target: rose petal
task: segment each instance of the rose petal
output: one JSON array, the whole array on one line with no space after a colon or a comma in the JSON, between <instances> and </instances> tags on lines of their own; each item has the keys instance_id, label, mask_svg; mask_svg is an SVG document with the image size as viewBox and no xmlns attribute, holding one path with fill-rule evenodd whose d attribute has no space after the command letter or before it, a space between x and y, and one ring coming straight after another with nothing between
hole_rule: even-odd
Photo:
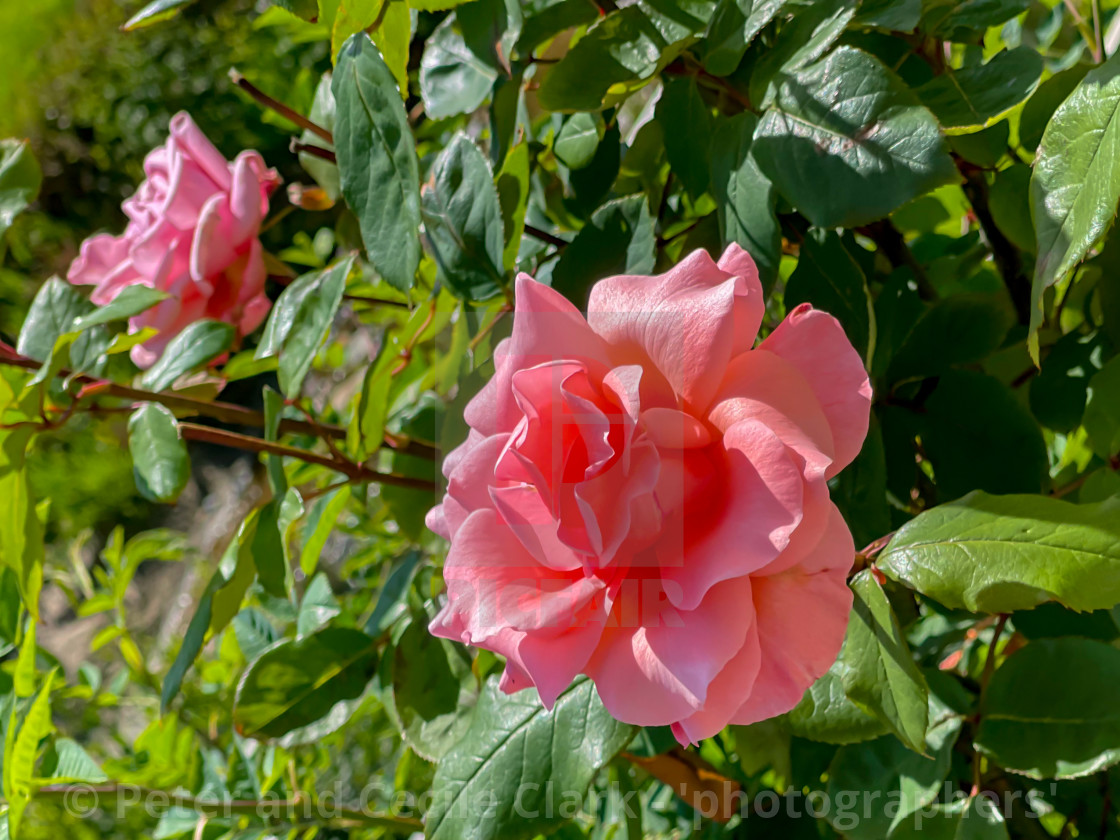
<instances>
[{"instance_id":1,"label":"rose petal","mask_svg":"<svg viewBox=\"0 0 1120 840\"><path fill-rule=\"evenodd\" d=\"M772 334L760 344L760 348L772 352L797 368L813 390L831 427L834 444L834 462L826 474L830 478L852 461L860 451L868 430L872 392L868 375L859 356L836 319L829 314L812 309L807 303L794 309Z\"/></svg>"}]
</instances>

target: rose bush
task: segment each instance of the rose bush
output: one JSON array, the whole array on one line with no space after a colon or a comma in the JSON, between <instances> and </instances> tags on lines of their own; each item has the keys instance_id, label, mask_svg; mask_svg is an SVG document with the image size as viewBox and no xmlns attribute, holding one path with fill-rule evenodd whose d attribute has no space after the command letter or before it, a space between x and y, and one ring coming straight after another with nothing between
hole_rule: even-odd
<instances>
[{"instance_id":1,"label":"rose bush","mask_svg":"<svg viewBox=\"0 0 1120 840\"><path fill-rule=\"evenodd\" d=\"M128 24L135 54L158 56L208 137L184 114L149 160L122 236L95 235L62 281L73 247L103 222L79 190L106 183L108 125L162 139L172 107L146 68L139 99L90 51L89 109L53 114L70 86L42 101L59 148L35 163L44 136L0 142L0 764L0 837L135 840L375 840L424 834L427 840L612 840L810 837L826 840L1120 836L1120 239L1116 235L1120 14L1114 2L641 0L152 2ZM69 13L113 18L118 0L11 5L2 43L75 33ZM5 51L14 73L58 63ZM65 220L48 217L73 183ZM226 54L215 27L239 36Z\"/></svg>"},{"instance_id":2,"label":"rose bush","mask_svg":"<svg viewBox=\"0 0 1120 840\"><path fill-rule=\"evenodd\" d=\"M267 274L258 233L269 206L269 196L279 184L279 177L255 151L243 151L229 164L185 112L171 119L167 144L150 152L143 164L147 178L121 206L130 221L122 235L98 234L86 240L66 275L70 283L95 286L89 298L98 305L108 304L128 285L143 284L170 295L154 307L129 319L131 332L153 327L156 334L130 351L136 365L149 367L183 328L205 317L233 324L241 336L252 332L266 317L271 304L264 291Z\"/></svg>"},{"instance_id":3,"label":"rose bush","mask_svg":"<svg viewBox=\"0 0 1120 840\"><path fill-rule=\"evenodd\" d=\"M580 672L591 676L607 709L619 720L642 725L670 725L682 744L712 736L729 723L748 724L788 711L833 662L843 639L852 598L845 579L855 553L850 532L828 495L827 481L856 456L867 431L872 388L862 362L835 318L803 304L754 348L765 308L754 260L734 244L717 261L697 250L664 275L608 277L592 287L587 320L558 293L522 274L518 279L512 336L496 349L496 374L465 409L471 437L444 462L448 496L428 517L430 528L452 541L444 571L449 601L430 627L438 635L491 649L507 657L501 687L508 692L535 686L547 708Z\"/></svg>"}]
</instances>

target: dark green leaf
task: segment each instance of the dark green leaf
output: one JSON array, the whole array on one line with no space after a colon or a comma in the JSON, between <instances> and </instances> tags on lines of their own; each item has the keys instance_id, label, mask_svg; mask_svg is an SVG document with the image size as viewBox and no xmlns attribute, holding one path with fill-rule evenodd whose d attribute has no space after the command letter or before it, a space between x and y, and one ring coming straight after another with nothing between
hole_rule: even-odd
<instances>
[{"instance_id":1,"label":"dark green leaf","mask_svg":"<svg viewBox=\"0 0 1120 840\"><path fill-rule=\"evenodd\" d=\"M853 345L863 358L868 358L873 351L875 336L874 312L865 274L855 254L860 247L850 234L843 239L833 231L811 230L803 241L797 267L787 283L784 299L787 310L806 302L836 317L840 322Z\"/></svg>"},{"instance_id":2,"label":"dark green leaf","mask_svg":"<svg viewBox=\"0 0 1120 840\"><path fill-rule=\"evenodd\" d=\"M298 640L281 642L268 650L250 666L239 683L233 710L234 725L241 735L259 739L278 738L295 729L306 726L328 715L336 704L359 697L376 669L377 654L373 639L358 630L327 627Z\"/></svg>"},{"instance_id":3,"label":"dark green leaf","mask_svg":"<svg viewBox=\"0 0 1120 840\"><path fill-rule=\"evenodd\" d=\"M934 114L944 128L963 133L986 127L994 123L1005 113L1031 95L1038 84L1043 68L1043 57L1033 46L1021 46L1014 49L1001 51L984 64L965 67L958 70L949 69L915 91L920 99Z\"/></svg>"},{"instance_id":4,"label":"dark green leaf","mask_svg":"<svg viewBox=\"0 0 1120 840\"><path fill-rule=\"evenodd\" d=\"M851 581L855 599L841 658L841 676L847 696L863 710L882 719L905 744L917 753L925 753L925 734L928 722L928 689L905 640L898 621L882 588L869 570L863 570Z\"/></svg>"},{"instance_id":5,"label":"dark green leaf","mask_svg":"<svg viewBox=\"0 0 1120 840\"><path fill-rule=\"evenodd\" d=\"M93 310L93 306L68 283L57 277L50 277L39 289L21 328L17 344L17 352L41 362L49 359L59 338L65 334L74 331L74 324L77 319Z\"/></svg>"},{"instance_id":6,"label":"dark green leaf","mask_svg":"<svg viewBox=\"0 0 1120 840\"><path fill-rule=\"evenodd\" d=\"M655 244L654 224L647 205L645 195L639 194L610 202L596 210L588 223L564 250L553 273L551 285L579 306L584 305L591 286L596 281L608 276L620 274L649 274L654 266Z\"/></svg>"},{"instance_id":7,"label":"dark green leaf","mask_svg":"<svg viewBox=\"0 0 1120 840\"><path fill-rule=\"evenodd\" d=\"M392 684L394 702L405 742L422 757L436 762L463 737L470 723L478 692L471 659L462 646L434 636L428 631L428 615L418 611L395 645Z\"/></svg>"},{"instance_id":8,"label":"dark green leaf","mask_svg":"<svg viewBox=\"0 0 1120 840\"><path fill-rule=\"evenodd\" d=\"M431 245L443 281L462 298L484 300L500 293L503 282L503 227L500 203L489 166L483 154L468 137L459 133L437 159L423 193L423 210Z\"/></svg>"},{"instance_id":9,"label":"dark green leaf","mask_svg":"<svg viewBox=\"0 0 1120 840\"><path fill-rule=\"evenodd\" d=\"M122 320L145 311L170 296L166 293L151 287L138 284L127 286L108 304L75 319L71 326L72 330L84 330L90 327L118 320Z\"/></svg>"},{"instance_id":10,"label":"dark green leaf","mask_svg":"<svg viewBox=\"0 0 1120 840\"><path fill-rule=\"evenodd\" d=\"M713 134L711 158L712 194L716 202L724 246L734 241L749 252L757 266L763 287L769 289L777 276L781 253L781 232L775 212L777 195L772 183L760 170L751 149L757 118L748 111L717 121Z\"/></svg>"},{"instance_id":11,"label":"dark green leaf","mask_svg":"<svg viewBox=\"0 0 1120 840\"><path fill-rule=\"evenodd\" d=\"M1074 90L1092 67L1086 64L1078 64L1071 68L1055 74L1042 83L1024 106L1020 119L1019 132L1020 142L1023 148L1033 153L1041 142L1045 129L1056 109Z\"/></svg>"},{"instance_id":12,"label":"dark green leaf","mask_svg":"<svg viewBox=\"0 0 1120 840\"><path fill-rule=\"evenodd\" d=\"M828 815L829 821L852 840L881 840L913 814L929 805L937 796L950 767L952 749L961 725L961 718L932 695L929 707L930 726L925 736L931 758L909 751L896 737L890 736L839 748L829 766L827 791L831 801L838 802L837 796L863 791L865 806L853 823L840 808Z\"/></svg>"},{"instance_id":13,"label":"dark green leaf","mask_svg":"<svg viewBox=\"0 0 1120 840\"><path fill-rule=\"evenodd\" d=\"M359 32L347 40L339 54L331 87L337 105L334 135L343 195L357 217L368 256L380 275L397 289L409 290L413 285L421 254L419 235L421 223L418 164L415 145L396 79L367 35Z\"/></svg>"},{"instance_id":14,"label":"dark green leaf","mask_svg":"<svg viewBox=\"0 0 1120 840\"><path fill-rule=\"evenodd\" d=\"M1010 840L1002 812L989 796L973 796L961 802L936 803L914 814L897 825L890 835L891 840L989 840Z\"/></svg>"},{"instance_id":15,"label":"dark green leaf","mask_svg":"<svg viewBox=\"0 0 1120 840\"><path fill-rule=\"evenodd\" d=\"M38 195L42 179L42 172L27 140L5 139L0 141L0 238L9 229L15 216L24 210Z\"/></svg>"},{"instance_id":16,"label":"dark green leaf","mask_svg":"<svg viewBox=\"0 0 1120 840\"><path fill-rule=\"evenodd\" d=\"M1038 249L1030 210L1030 182L1032 174L1031 168L1025 164L1015 164L996 173L989 194L989 209L997 226L1015 246L1025 251L1032 253Z\"/></svg>"},{"instance_id":17,"label":"dark green leaf","mask_svg":"<svg viewBox=\"0 0 1120 840\"><path fill-rule=\"evenodd\" d=\"M780 192L818 227L854 226L878 219L915 197L958 178L935 120L895 74L870 55L844 45L819 62L777 80L774 101L763 116L755 133L754 154L763 172L772 180Z\"/></svg>"},{"instance_id":18,"label":"dark green leaf","mask_svg":"<svg viewBox=\"0 0 1120 840\"><path fill-rule=\"evenodd\" d=\"M841 35L854 16L859 0L834 0L828 3L813 3L789 6L795 13L793 20L782 27L772 46L764 52L752 70L750 81L750 99L763 106L770 105L770 84L789 76L819 58Z\"/></svg>"},{"instance_id":19,"label":"dark green leaf","mask_svg":"<svg viewBox=\"0 0 1120 840\"><path fill-rule=\"evenodd\" d=\"M1107 609L1120 602L1120 501L1113 499L1090 505L1078 505L1052 498L1024 495L998 496L976 493L921 514L901 528L878 558L878 566L891 577L950 608L961 608L976 612L1009 612L1031 608L1051 599L1075 610Z\"/></svg>"},{"instance_id":20,"label":"dark green leaf","mask_svg":"<svg viewBox=\"0 0 1120 840\"><path fill-rule=\"evenodd\" d=\"M954 366L973 363L984 359L1001 345L1014 319L1014 315L1002 301L989 295L973 294L959 294L939 301L924 313L905 337L890 363L887 378L894 382L944 373Z\"/></svg>"},{"instance_id":21,"label":"dark green leaf","mask_svg":"<svg viewBox=\"0 0 1120 840\"><path fill-rule=\"evenodd\" d=\"M328 334L341 301L347 278L353 265L353 257L349 256L328 269L304 274L285 288L273 308L256 352L257 359L279 354L278 376L281 389L286 396L292 397L297 395L318 351Z\"/></svg>"},{"instance_id":22,"label":"dark green leaf","mask_svg":"<svg viewBox=\"0 0 1120 840\"><path fill-rule=\"evenodd\" d=\"M1004 768L1035 778L1070 778L1091 774L1120 761L1120 659L1120 650L1102 642L1075 638L1034 641L1010 657L992 676L980 710L980 727L976 737L976 746Z\"/></svg>"},{"instance_id":23,"label":"dark green leaf","mask_svg":"<svg viewBox=\"0 0 1120 840\"><path fill-rule=\"evenodd\" d=\"M603 101L612 85L648 79L655 72L667 43L655 24L637 4L612 12L599 20L564 56L545 76L538 93L541 105L550 111L595 111L603 107Z\"/></svg>"},{"instance_id":24,"label":"dark green leaf","mask_svg":"<svg viewBox=\"0 0 1120 840\"><path fill-rule=\"evenodd\" d=\"M1083 421L1090 446L1094 453L1107 460L1120 453L1120 357L1114 357L1098 372L1090 378Z\"/></svg>"},{"instance_id":25,"label":"dark green leaf","mask_svg":"<svg viewBox=\"0 0 1120 840\"><path fill-rule=\"evenodd\" d=\"M870 422L868 435L858 456L837 478L832 497L848 524L857 546L864 546L892 530L891 510L887 498L887 469L886 456L881 429L874 412Z\"/></svg>"},{"instance_id":26,"label":"dark green leaf","mask_svg":"<svg viewBox=\"0 0 1120 840\"><path fill-rule=\"evenodd\" d=\"M170 387L180 376L213 359L228 350L233 341L236 331L233 325L221 321L203 320L190 324L169 343L160 357L141 379L142 386L148 390L161 391Z\"/></svg>"},{"instance_id":27,"label":"dark green leaf","mask_svg":"<svg viewBox=\"0 0 1120 840\"><path fill-rule=\"evenodd\" d=\"M693 198L697 198L706 192L710 183L709 156L702 151L709 148L711 140L711 116L699 92L696 81L690 78L666 79L663 92L656 106L656 117L664 129L664 142L671 170ZM683 126L688 126L687 131L681 130Z\"/></svg>"},{"instance_id":28,"label":"dark green leaf","mask_svg":"<svg viewBox=\"0 0 1120 840\"><path fill-rule=\"evenodd\" d=\"M1075 332L1062 337L1044 358L1039 374L1030 382L1029 400L1032 412L1044 425L1061 432L1071 432L1081 425L1086 406L1090 382L1101 367L1105 350L1103 337L1098 331L1087 335ZM1108 450L1106 441L1101 441L1095 422L1098 417L1095 410L1086 430L1089 434L1090 445L1099 442L1106 445L1098 447L1102 453ZM1095 391L1095 396L1106 401L1111 390L1106 387ZM1101 385L1108 385L1103 379Z\"/></svg>"},{"instance_id":29,"label":"dark green leaf","mask_svg":"<svg viewBox=\"0 0 1120 840\"><path fill-rule=\"evenodd\" d=\"M752 40L779 12L789 0L720 0L712 17L704 43L705 51L703 55L705 69L716 76L728 76L735 70Z\"/></svg>"},{"instance_id":30,"label":"dark green leaf","mask_svg":"<svg viewBox=\"0 0 1120 840\"><path fill-rule=\"evenodd\" d=\"M860 10L855 20L857 25L905 33L913 32L921 17L923 4L922 0L865 0L860 5Z\"/></svg>"},{"instance_id":31,"label":"dark green leaf","mask_svg":"<svg viewBox=\"0 0 1120 840\"><path fill-rule=\"evenodd\" d=\"M921 26L922 31L932 36L952 40L973 41L988 28L1003 23L1027 9L1031 0L923 0Z\"/></svg>"},{"instance_id":32,"label":"dark green leaf","mask_svg":"<svg viewBox=\"0 0 1120 840\"><path fill-rule=\"evenodd\" d=\"M576 113L566 119L556 137L553 148L558 159L571 169L579 169L590 164L606 129L600 115L592 113Z\"/></svg>"},{"instance_id":33,"label":"dark green leaf","mask_svg":"<svg viewBox=\"0 0 1120 840\"><path fill-rule=\"evenodd\" d=\"M297 622L297 634L302 637L315 632L341 612L341 607L333 592L329 578L325 573L319 573L312 579L305 592L301 602Z\"/></svg>"},{"instance_id":34,"label":"dark green leaf","mask_svg":"<svg viewBox=\"0 0 1120 840\"><path fill-rule=\"evenodd\" d=\"M473 112L485 100L499 75L498 70L479 58L467 47L455 16L451 14L440 24L426 42L420 68L420 89L426 112L432 119L440 119L463 113Z\"/></svg>"},{"instance_id":35,"label":"dark green leaf","mask_svg":"<svg viewBox=\"0 0 1120 840\"><path fill-rule=\"evenodd\" d=\"M933 467L939 498L946 501L977 489L993 493L1017 493L1040 492L1047 478L1048 462L1044 440L1037 423L1011 390L993 378L975 371L953 370L941 375L936 389L925 404L921 433L924 451Z\"/></svg>"},{"instance_id":36,"label":"dark green leaf","mask_svg":"<svg viewBox=\"0 0 1120 840\"><path fill-rule=\"evenodd\" d=\"M397 618L401 616L405 610L405 597L421 558L418 552L410 551L395 564L383 585L372 613L367 621L365 628L366 632L372 635L379 635L387 630Z\"/></svg>"},{"instance_id":37,"label":"dark green leaf","mask_svg":"<svg viewBox=\"0 0 1120 840\"><path fill-rule=\"evenodd\" d=\"M1111 151L1120 146L1120 53L1088 74L1057 110L1048 124L1037 153L1031 185L1031 204L1038 249L1032 288L1030 347L1033 358L1038 361L1037 331L1043 320L1043 294L1085 258L1115 217L1120 196L1120 158Z\"/></svg>"},{"instance_id":38,"label":"dark green leaf","mask_svg":"<svg viewBox=\"0 0 1120 840\"><path fill-rule=\"evenodd\" d=\"M594 5L583 0L558 0L529 15L524 21L516 47L517 53L523 56L530 54L537 46L566 29L593 23L598 16L598 10Z\"/></svg>"},{"instance_id":39,"label":"dark green leaf","mask_svg":"<svg viewBox=\"0 0 1120 840\"><path fill-rule=\"evenodd\" d=\"M863 711L848 698L841 679L839 663L835 663L832 668L813 684L796 707L787 716L787 721L792 734L815 741L836 744L851 744L875 738L887 732L887 727L881 720Z\"/></svg>"},{"instance_id":40,"label":"dark green leaf","mask_svg":"<svg viewBox=\"0 0 1120 840\"><path fill-rule=\"evenodd\" d=\"M547 712L534 692L504 695L493 678L486 683L470 726L464 738L441 758L432 786L433 804L426 821L426 836L431 840L527 840L566 821L554 808L546 809L553 790L583 793L600 768L629 742L636 728L616 721L607 713L589 680L579 679L559 696L552 710ZM531 820L523 814L538 814Z\"/></svg>"},{"instance_id":41,"label":"dark green leaf","mask_svg":"<svg viewBox=\"0 0 1120 840\"><path fill-rule=\"evenodd\" d=\"M144 497L155 502L174 503L188 482L190 477L190 461L185 442L179 436L177 421L171 411L158 403L145 403L133 412L128 423L129 445L137 488Z\"/></svg>"}]
</instances>

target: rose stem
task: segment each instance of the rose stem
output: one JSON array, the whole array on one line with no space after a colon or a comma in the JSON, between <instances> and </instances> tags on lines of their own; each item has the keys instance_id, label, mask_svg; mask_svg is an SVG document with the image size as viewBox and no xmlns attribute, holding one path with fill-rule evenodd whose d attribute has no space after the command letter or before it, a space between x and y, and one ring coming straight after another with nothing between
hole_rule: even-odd
<instances>
[{"instance_id":1,"label":"rose stem","mask_svg":"<svg viewBox=\"0 0 1120 840\"><path fill-rule=\"evenodd\" d=\"M230 68L229 75L232 82L245 91L258 102L286 118L297 125L312 132L328 143L333 144L333 137L331 133L291 108L266 94L242 76L236 68Z\"/></svg>"}]
</instances>

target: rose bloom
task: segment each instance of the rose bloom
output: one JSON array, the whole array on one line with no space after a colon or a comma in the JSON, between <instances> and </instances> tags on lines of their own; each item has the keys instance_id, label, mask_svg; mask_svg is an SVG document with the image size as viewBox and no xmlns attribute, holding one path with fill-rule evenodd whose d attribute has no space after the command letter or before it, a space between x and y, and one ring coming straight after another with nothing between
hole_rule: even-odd
<instances>
[{"instance_id":1,"label":"rose bloom","mask_svg":"<svg viewBox=\"0 0 1120 840\"><path fill-rule=\"evenodd\" d=\"M144 369L156 361L170 340L191 323L200 319L216 319L236 325L239 335L248 334L263 321L271 305L263 290L267 274L257 233L268 210L268 197L281 180L256 151L244 151L230 164L184 111L172 117L167 144L150 152L144 162L146 181L121 206L130 221L121 237L101 233L85 240L67 275L71 283L95 286L90 299L99 306L111 302L127 285L142 284L168 293L171 297L130 319L130 333L152 326L159 333L130 351L134 362Z\"/></svg>"},{"instance_id":2,"label":"rose bloom","mask_svg":"<svg viewBox=\"0 0 1120 840\"><path fill-rule=\"evenodd\" d=\"M507 658L500 686L508 693L534 685L547 708L581 672L591 677L605 706L616 719L644 726L670 724L682 745L712 736L729 723L747 724L787 712L831 665L841 647L852 599L845 580L854 558L853 537L829 496L826 481L856 457L868 429L871 389L862 361L834 317L802 304L754 348L765 305L756 267L747 252L732 244L717 263L699 249L664 275L608 277L592 288L587 318L554 290L520 275L512 335L495 349L495 376L465 409L470 437L446 458L447 495L428 515L429 528L451 541L444 572L449 600L430 626L435 635L490 649Z\"/></svg>"}]
</instances>

